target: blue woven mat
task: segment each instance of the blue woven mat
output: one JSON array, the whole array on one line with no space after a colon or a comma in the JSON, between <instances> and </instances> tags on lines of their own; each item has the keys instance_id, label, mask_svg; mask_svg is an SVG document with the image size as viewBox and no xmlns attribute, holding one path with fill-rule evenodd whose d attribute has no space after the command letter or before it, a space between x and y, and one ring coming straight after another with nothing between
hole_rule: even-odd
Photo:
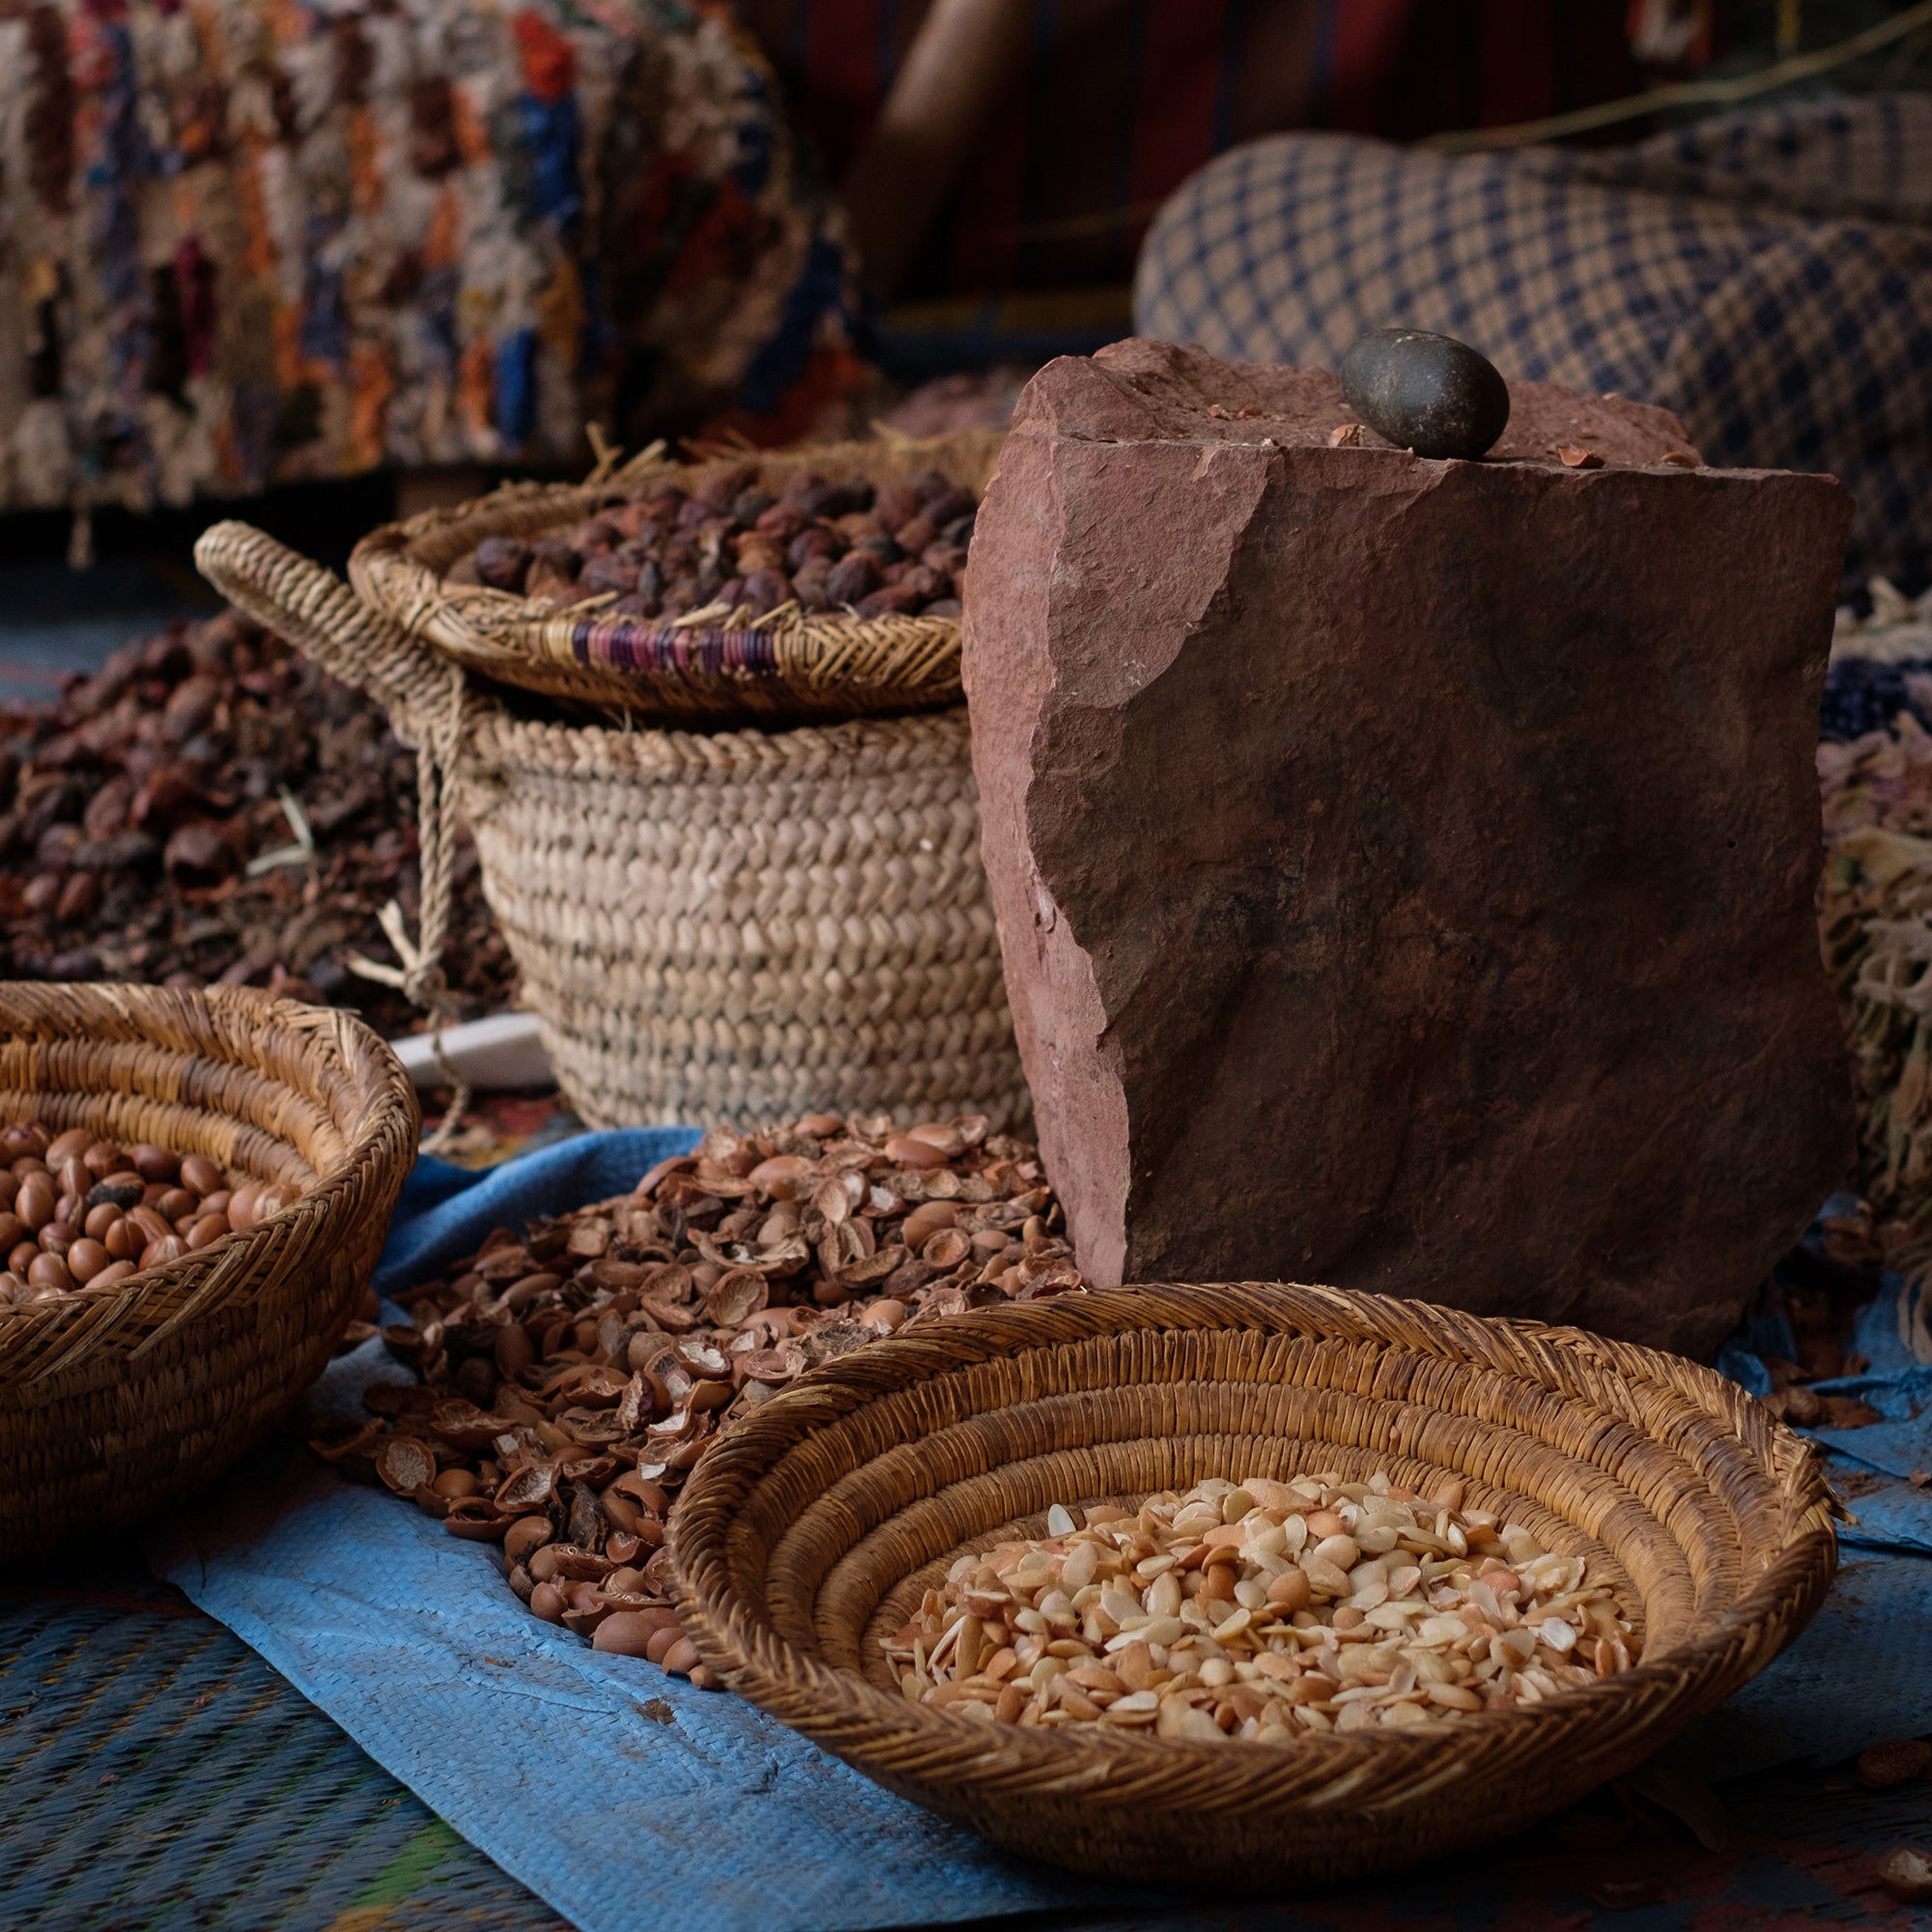
<instances>
[{"instance_id":1,"label":"blue woven mat","mask_svg":"<svg viewBox=\"0 0 1932 1932\"><path fill-rule=\"evenodd\" d=\"M438 1819L239 1640L171 1589L101 1565L58 1583L0 1584L0 1755L8 1800L0 1832L0 1925L51 1932L565 1932L564 1922ZM1562 1932L1711 1932L1717 1927L1877 1926L1904 1921L1871 1881L1873 1854L1932 1832L1932 1785L1866 1794L1843 1775L1786 1768L1724 1786L1730 1842L1714 1855L1678 1829L1602 1853L1556 1850L1545 1835L1490 1850L1477 1864L1297 1907L1153 1907L1124 1915L1060 1914L998 1921L996 1932L1051 1924L1055 1932L1296 1932L1310 1926ZM1660 1903L1637 1914L1599 1912L1591 1895L1636 1864L1652 1875ZM655 1889L641 1879L633 1924L656 1923Z\"/></svg>"},{"instance_id":2,"label":"blue woven mat","mask_svg":"<svg viewBox=\"0 0 1932 1932\"><path fill-rule=\"evenodd\" d=\"M0 1586L0 1752L6 1797L0 1824L0 1924L27 1932L373 1932L378 1925L440 1932L564 1932L563 1922L385 1774L235 1636L168 1588L128 1572L123 1565Z\"/></svg>"}]
</instances>

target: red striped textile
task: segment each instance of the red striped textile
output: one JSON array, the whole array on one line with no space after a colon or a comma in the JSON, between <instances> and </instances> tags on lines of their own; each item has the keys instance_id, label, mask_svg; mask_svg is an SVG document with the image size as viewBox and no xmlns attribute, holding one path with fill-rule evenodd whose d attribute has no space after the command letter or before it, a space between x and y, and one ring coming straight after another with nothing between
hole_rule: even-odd
<instances>
[{"instance_id":1,"label":"red striped textile","mask_svg":"<svg viewBox=\"0 0 1932 1932\"><path fill-rule=\"evenodd\" d=\"M1029 61L986 130L905 295L919 297L1125 282L1152 212L1188 175L1233 144L1286 128L1336 128L1407 139L1447 127L1504 124L1611 97L1634 83L1625 34L1626 0L1042 0ZM836 182L861 151L929 0L740 0L740 11L783 76L798 118Z\"/></svg>"}]
</instances>

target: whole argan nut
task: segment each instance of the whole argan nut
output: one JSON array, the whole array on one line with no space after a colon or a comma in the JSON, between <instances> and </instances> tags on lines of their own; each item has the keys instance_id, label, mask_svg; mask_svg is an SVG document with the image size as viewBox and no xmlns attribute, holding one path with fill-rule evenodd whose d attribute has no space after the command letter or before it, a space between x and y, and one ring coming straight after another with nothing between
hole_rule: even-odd
<instances>
[{"instance_id":1,"label":"whole argan nut","mask_svg":"<svg viewBox=\"0 0 1932 1932\"><path fill-rule=\"evenodd\" d=\"M669 1619L669 1628L676 1629L674 1612L648 1610L614 1611L599 1625L592 1638L592 1649L606 1653L636 1657L647 1657L650 1639L666 1627L666 1619Z\"/></svg>"},{"instance_id":2,"label":"whole argan nut","mask_svg":"<svg viewBox=\"0 0 1932 1932\"><path fill-rule=\"evenodd\" d=\"M700 1655L696 1644L688 1637L682 1637L664 1654L663 1666L668 1674L687 1674L701 1662Z\"/></svg>"},{"instance_id":3,"label":"whole argan nut","mask_svg":"<svg viewBox=\"0 0 1932 1932\"><path fill-rule=\"evenodd\" d=\"M1340 371L1345 399L1387 442L1425 458L1476 460L1486 454L1501 436L1510 416L1510 390L1497 369L1476 351L1452 337L1413 329L1391 328L1373 332L1357 342L1345 358Z\"/></svg>"},{"instance_id":4,"label":"whole argan nut","mask_svg":"<svg viewBox=\"0 0 1932 1932\"><path fill-rule=\"evenodd\" d=\"M148 1144L134 1148L131 1157L133 1167L146 1182L172 1182L180 1173L181 1164L180 1157L171 1151Z\"/></svg>"},{"instance_id":5,"label":"whole argan nut","mask_svg":"<svg viewBox=\"0 0 1932 1932\"><path fill-rule=\"evenodd\" d=\"M48 1288L64 1292L70 1291L74 1286L72 1276L66 1263L59 1256L43 1253L37 1256L28 1267L26 1278L30 1286L38 1288Z\"/></svg>"},{"instance_id":6,"label":"whole argan nut","mask_svg":"<svg viewBox=\"0 0 1932 1932\"><path fill-rule=\"evenodd\" d=\"M29 1229L38 1230L53 1219L59 1196L51 1179L43 1174L30 1174L22 1183L16 1195L14 1211Z\"/></svg>"},{"instance_id":7,"label":"whole argan nut","mask_svg":"<svg viewBox=\"0 0 1932 1932\"><path fill-rule=\"evenodd\" d=\"M114 1258L99 1240L83 1237L72 1242L67 1252L66 1260L70 1272L76 1281L85 1282L107 1267Z\"/></svg>"},{"instance_id":8,"label":"whole argan nut","mask_svg":"<svg viewBox=\"0 0 1932 1932\"><path fill-rule=\"evenodd\" d=\"M197 1153L185 1156L181 1162L180 1173L182 1184L192 1193L203 1197L213 1194L224 1186L224 1178L219 1168L206 1156Z\"/></svg>"},{"instance_id":9,"label":"whole argan nut","mask_svg":"<svg viewBox=\"0 0 1932 1932\"><path fill-rule=\"evenodd\" d=\"M204 1248L229 1235L231 1230L225 1213L214 1212L203 1215L196 1220L186 1236L186 1245L191 1251Z\"/></svg>"}]
</instances>

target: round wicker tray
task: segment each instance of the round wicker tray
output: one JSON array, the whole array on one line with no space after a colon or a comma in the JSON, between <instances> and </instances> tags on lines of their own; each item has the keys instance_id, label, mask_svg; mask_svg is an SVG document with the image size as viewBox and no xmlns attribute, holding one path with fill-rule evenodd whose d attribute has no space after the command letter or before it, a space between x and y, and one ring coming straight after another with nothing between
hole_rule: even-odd
<instances>
[{"instance_id":1,"label":"round wicker tray","mask_svg":"<svg viewBox=\"0 0 1932 1932\"><path fill-rule=\"evenodd\" d=\"M438 510L372 531L355 550L349 572L357 594L411 634L485 678L658 723L837 718L944 707L960 702L960 627L957 618L811 614L790 605L754 620L702 613L666 623L605 617L595 597L560 614L543 603L485 587L445 582L445 574L487 536L529 537L565 528L666 475L696 491L720 469L754 463L760 487L777 490L800 469L878 483L907 479L933 469L979 494L996 467L1003 432L974 431L930 440L891 439L733 457L693 466L649 461L582 486L510 485L455 510Z\"/></svg>"},{"instance_id":2,"label":"round wicker tray","mask_svg":"<svg viewBox=\"0 0 1932 1932\"><path fill-rule=\"evenodd\" d=\"M1388 1870L1515 1832L1635 1765L1766 1664L1813 1614L1835 1570L1833 1508L1815 1452L1731 1383L1679 1359L1580 1333L1318 1287L1141 1287L980 1312L916 1328L817 1371L757 1410L711 1451L689 1481L670 1529L680 1613L707 1662L733 1689L884 1784L1019 1852L1094 1874L1254 1890ZM961 1552L1042 1529L1053 1502L1127 1501L1211 1476L1288 1475L1326 1468L1426 1488L1449 1471L1465 1478L1469 1505L1502 1510L1555 1550L1587 1554L1645 1638L1636 1668L1538 1704L1407 1728L1315 1737L1291 1746L1190 1743L1101 1729L994 1726L906 1701L894 1687L879 1647Z\"/></svg>"},{"instance_id":3,"label":"round wicker tray","mask_svg":"<svg viewBox=\"0 0 1932 1932\"><path fill-rule=\"evenodd\" d=\"M210 1248L128 1277L114 1289L0 1310L0 1546L17 1559L92 1531L127 1526L168 1508L229 1464L319 1375L370 1276L415 1149L419 1116L412 1086L393 1055L366 1027L341 1013L222 987L196 992L132 986L0 983L0 1122L34 1117L58 1129L82 1125L127 1146L149 1141L306 1190L292 1206Z\"/></svg>"}]
</instances>

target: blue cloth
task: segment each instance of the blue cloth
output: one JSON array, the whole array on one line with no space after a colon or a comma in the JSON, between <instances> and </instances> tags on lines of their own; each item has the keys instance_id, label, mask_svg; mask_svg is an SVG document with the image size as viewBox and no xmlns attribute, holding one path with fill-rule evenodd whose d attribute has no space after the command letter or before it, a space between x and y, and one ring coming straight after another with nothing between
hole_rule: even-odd
<instances>
[{"instance_id":1,"label":"blue cloth","mask_svg":"<svg viewBox=\"0 0 1932 1932\"><path fill-rule=\"evenodd\" d=\"M1123 1906L1139 1897L1024 1863L879 1788L736 1697L697 1690L644 1661L598 1654L574 1635L532 1619L503 1586L495 1548L460 1541L388 1493L344 1482L298 1447L270 1451L154 1539L148 1554L157 1571L242 1638L437 1813L583 1932L636 1932L644 1900L673 1900L683 1932L796 1932L936 1923L1048 1908ZM498 1227L628 1191L645 1169L695 1143L695 1132L670 1127L587 1134L481 1174L423 1159L408 1181L375 1281L384 1296L435 1275ZM309 1413L358 1413L369 1382L411 1378L376 1341L334 1363L309 1397Z\"/></svg>"},{"instance_id":2,"label":"blue cloth","mask_svg":"<svg viewBox=\"0 0 1932 1932\"><path fill-rule=\"evenodd\" d=\"M878 1788L738 1699L696 1690L643 1661L606 1656L528 1615L501 1584L495 1548L460 1541L386 1493L342 1482L298 1448L265 1455L154 1541L150 1560L204 1609L231 1628L452 1826L584 1932L634 1932L646 1900L673 1899L685 1932L814 1932L941 1923L1057 1908L1099 1909L1154 1902L1016 1861ZM1670 1748L1671 1762L1714 1781L1803 1756L1829 1763L1881 1738L1932 1730L1932 1620L1924 1609L1932 1548L1932 1501L1903 1483L1861 1501L1840 1583L1810 1632L1719 1711ZM644 1169L694 1141L684 1129L590 1134L480 1174L423 1160L408 1184L376 1280L385 1294L436 1274L497 1228L627 1191ZM1932 1463L1932 1428L1907 1416L1924 1374L1877 1311L1860 1334L1874 1370L1846 1385L1898 1417L1844 1438L1873 1467ZM409 1378L374 1342L334 1364L309 1398L313 1410L357 1414L369 1381Z\"/></svg>"}]
</instances>

